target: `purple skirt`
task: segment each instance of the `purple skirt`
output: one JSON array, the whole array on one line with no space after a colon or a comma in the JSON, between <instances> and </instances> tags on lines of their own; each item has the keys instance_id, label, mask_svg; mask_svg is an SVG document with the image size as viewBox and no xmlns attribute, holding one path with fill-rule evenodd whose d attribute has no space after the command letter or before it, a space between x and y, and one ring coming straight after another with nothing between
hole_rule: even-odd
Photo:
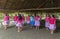
<instances>
[{"instance_id":1,"label":"purple skirt","mask_svg":"<svg viewBox=\"0 0 60 39\"><path fill-rule=\"evenodd\" d=\"M9 25L9 21L3 21L3 23L1 24L5 25Z\"/></svg>"},{"instance_id":2,"label":"purple skirt","mask_svg":"<svg viewBox=\"0 0 60 39\"><path fill-rule=\"evenodd\" d=\"M17 22L16 27L22 27L22 23L18 23Z\"/></svg>"},{"instance_id":3,"label":"purple skirt","mask_svg":"<svg viewBox=\"0 0 60 39\"><path fill-rule=\"evenodd\" d=\"M45 27L49 28L47 27L49 27L49 22L45 22Z\"/></svg>"},{"instance_id":4,"label":"purple skirt","mask_svg":"<svg viewBox=\"0 0 60 39\"><path fill-rule=\"evenodd\" d=\"M35 25L34 23L35 26L40 26L40 21L35 21Z\"/></svg>"},{"instance_id":5,"label":"purple skirt","mask_svg":"<svg viewBox=\"0 0 60 39\"><path fill-rule=\"evenodd\" d=\"M55 30L56 28L55 24L50 24L49 29L51 30Z\"/></svg>"}]
</instances>

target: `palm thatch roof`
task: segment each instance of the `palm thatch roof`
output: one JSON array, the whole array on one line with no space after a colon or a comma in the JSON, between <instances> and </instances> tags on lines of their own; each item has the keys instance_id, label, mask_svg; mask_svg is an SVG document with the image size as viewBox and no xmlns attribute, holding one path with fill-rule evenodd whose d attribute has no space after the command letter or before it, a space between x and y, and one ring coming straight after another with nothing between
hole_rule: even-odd
<instances>
[{"instance_id":1,"label":"palm thatch roof","mask_svg":"<svg viewBox=\"0 0 60 39\"><path fill-rule=\"evenodd\" d=\"M60 0L0 0L0 11L8 11L6 10L11 11L18 11L16 10L22 11L35 10L50 10L48 11L53 10L60 11Z\"/></svg>"}]
</instances>

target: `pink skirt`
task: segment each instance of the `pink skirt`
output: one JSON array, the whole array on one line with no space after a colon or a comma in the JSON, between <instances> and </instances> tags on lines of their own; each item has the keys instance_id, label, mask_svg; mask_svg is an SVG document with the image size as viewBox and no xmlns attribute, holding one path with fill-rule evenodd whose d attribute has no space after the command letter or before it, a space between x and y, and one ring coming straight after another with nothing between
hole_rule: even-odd
<instances>
[{"instance_id":1,"label":"pink skirt","mask_svg":"<svg viewBox=\"0 0 60 39\"><path fill-rule=\"evenodd\" d=\"M9 21L3 21L3 23L1 24L5 25L9 25Z\"/></svg>"},{"instance_id":2,"label":"pink skirt","mask_svg":"<svg viewBox=\"0 0 60 39\"><path fill-rule=\"evenodd\" d=\"M34 23L35 26L40 26L40 21L35 21L35 25Z\"/></svg>"},{"instance_id":3,"label":"pink skirt","mask_svg":"<svg viewBox=\"0 0 60 39\"><path fill-rule=\"evenodd\" d=\"M17 23L16 26L18 27L22 27L22 23Z\"/></svg>"},{"instance_id":4,"label":"pink skirt","mask_svg":"<svg viewBox=\"0 0 60 39\"><path fill-rule=\"evenodd\" d=\"M51 30L55 30L56 28L55 24L50 24L49 29Z\"/></svg>"},{"instance_id":5,"label":"pink skirt","mask_svg":"<svg viewBox=\"0 0 60 39\"><path fill-rule=\"evenodd\" d=\"M47 27L49 27L49 22L45 22L45 27L49 28Z\"/></svg>"},{"instance_id":6,"label":"pink skirt","mask_svg":"<svg viewBox=\"0 0 60 39\"><path fill-rule=\"evenodd\" d=\"M17 23L17 21L14 21L14 25L18 24Z\"/></svg>"},{"instance_id":7,"label":"pink skirt","mask_svg":"<svg viewBox=\"0 0 60 39\"><path fill-rule=\"evenodd\" d=\"M26 21L27 24L31 23L29 22L31 21Z\"/></svg>"}]
</instances>

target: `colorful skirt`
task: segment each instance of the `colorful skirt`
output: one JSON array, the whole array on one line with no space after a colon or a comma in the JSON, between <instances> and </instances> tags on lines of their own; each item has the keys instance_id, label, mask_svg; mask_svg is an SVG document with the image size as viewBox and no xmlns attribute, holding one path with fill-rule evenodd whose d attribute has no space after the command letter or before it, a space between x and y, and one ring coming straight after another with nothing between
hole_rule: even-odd
<instances>
[{"instance_id":1,"label":"colorful skirt","mask_svg":"<svg viewBox=\"0 0 60 39\"><path fill-rule=\"evenodd\" d=\"M55 24L50 24L49 29L51 30L55 30L56 28Z\"/></svg>"},{"instance_id":2,"label":"colorful skirt","mask_svg":"<svg viewBox=\"0 0 60 39\"><path fill-rule=\"evenodd\" d=\"M45 22L45 27L49 28L47 27L49 27L49 22Z\"/></svg>"},{"instance_id":3,"label":"colorful skirt","mask_svg":"<svg viewBox=\"0 0 60 39\"><path fill-rule=\"evenodd\" d=\"M33 26L34 26L35 22L34 21L30 21L30 25Z\"/></svg>"},{"instance_id":4,"label":"colorful skirt","mask_svg":"<svg viewBox=\"0 0 60 39\"><path fill-rule=\"evenodd\" d=\"M22 23L18 23L17 22L16 27L22 27Z\"/></svg>"},{"instance_id":5,"label":"colorful skirt","mask_svg":"<svg viewBox=\"0 0 60 39\"><path fill-rule=\"evenodd\" d=\"M1 24L5 25L9 25L9 21L3 21L3 23Z\"/></svg>"},{"instance_id":6,"label":"colorful skirt","mask_svg":"<svg viewBox=\"0 0 60 39\"><path fill-rule=\"evenodd\" d=\"M35 25L34 23L35 26L40 26L40 22L39 21L35 21Z\"/></svg>"}]
</instances>

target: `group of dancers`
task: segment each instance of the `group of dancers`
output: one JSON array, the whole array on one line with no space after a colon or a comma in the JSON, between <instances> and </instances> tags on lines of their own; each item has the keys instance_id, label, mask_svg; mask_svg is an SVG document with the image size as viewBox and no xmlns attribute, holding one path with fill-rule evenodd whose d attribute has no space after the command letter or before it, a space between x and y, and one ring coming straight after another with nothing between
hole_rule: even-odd
<instances>
[{"instance_id":1,"label":"group of dancers","mask_svg":"<svg viewBox=\"0 0 60 39\"><path fill-rule=\"evenodd\" d=\"M29 24L32 29L33 29L34 25L35 26L37 31L38 29L39 31L40 23L41 16L35 14L33 17L33 15L29 15L25 18L27 19L25 19L24 15L18 14L19 15L15 14L15 16L13 18L14 24L17 28L18 32L20 32L23 28L23 24L25 23ZM52 35L56 29L56 19L54 15L49 15L47 14L44 20L45 20L45 26L47 30L48 28L51 32ZM8 14L5 14L3 20L4 20L3 23L4 26L7 31L8 25L9 27L9 22L10 18Z\"/></svg>"}]
</instances>

